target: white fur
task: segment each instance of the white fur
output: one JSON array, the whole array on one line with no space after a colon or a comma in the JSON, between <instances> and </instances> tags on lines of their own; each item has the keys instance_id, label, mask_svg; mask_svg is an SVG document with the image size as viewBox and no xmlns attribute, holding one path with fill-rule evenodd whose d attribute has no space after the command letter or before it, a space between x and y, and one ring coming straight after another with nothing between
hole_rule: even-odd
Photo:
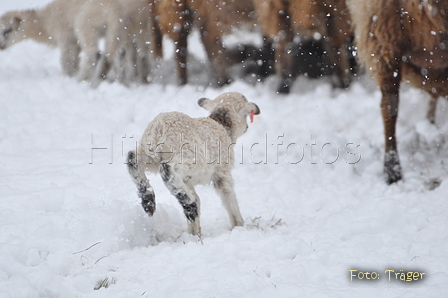
<instances>
[{"instance_id":1,"label":"white fur","mask_svg":"<svg viewBox=\"0 0 448 298\"><path fill-rule=\"evenodd\" d=\"M253 111L256 115L260 112L258 106L247 101L244 96L238 93L223 93L214 100L206 99L200 99L198 104L210 112L210 116L206 118L192 118L182 113L174 112L160 114L147 126L136 152L132 151L128 153L128 168L131 175L138 188L144 209L151 216L155 209L154 193L145 174L145 170L155 173L159 172L171 193L178 198L190 223L190 231L200 236L199 209L200 200L194 190L194 186L198 184L207 184L212 182L228 213L232 227L243 225L243 220L240 213L237 200L233 188L233 179L231 173L234 161L233 145L238 137L242 135L247 129L246 117Z\"/></svg>"},{"instance_id":2,"label":"white fur","mask_svg":"<svg viewBox=\"0 0 448 298\"><path fill-rule=\"evenodd\" d=\"M127 68L128 73L126 75L125 80L128 82L134 80L141 83L148 83L147 78L150 72L150 63L151 59L150 50L150 45L149 41L151 40L150 34L153 23L150 17L147 0L118 0L122 7L121 14L122 25L126 38L126 62L127 66L130 66L130 72Z\"/></svg>"},{"instance_id":3,"label":"white fur","mask_svg":"<svg viewBox=\"0 0 448 298\"><path fill-rule=\"evenodd\" d=\"M132 22L128 17L133 14L132 9L136 11L138 7L144 7L143 0L54 0L41 9L35 9L20 11L9 11L0 17L0 48L5 49L25 39L29 38L61 49L61 62L64 73L70 76L77 75L79 80L87 80L98 79L105 76L110 68L114 68L119 78L123 77L126 67L123 57L130 48L125 44L129 39L127 29ZM99 41L104 36L106 43L103 54L99 48Z\"/></svg>"}]
</instances>

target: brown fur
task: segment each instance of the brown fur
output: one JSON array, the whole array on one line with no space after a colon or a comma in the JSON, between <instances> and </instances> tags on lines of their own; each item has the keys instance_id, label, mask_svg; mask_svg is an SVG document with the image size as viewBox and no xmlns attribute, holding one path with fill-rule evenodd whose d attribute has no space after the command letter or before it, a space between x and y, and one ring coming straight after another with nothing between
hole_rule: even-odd
<instances>
[{"instance_id":1,"label":"brown fur","mask_svg":"<svg viewBox=\"0 0 448 298\"><path fill-rule=\"evenodd\" d=\"M153 21L152 33L154 46L153 48L155 57L160 59L163 55L162 50L162 41L164 34L175 42L175 59L177 63L177 71L180 85L187 84L187 39L191 24L191 17L186 0L148 0L150 16Z\"/></svg>"},{"instance_id":2,"label":"brown fur","mask_svg":"<svg viewBox=\"0 0 448 298\"><path fill-rule=\"evenodd\" d=\"M291 75L292 71L291 48L293 44L294 35L298 34L303 37L310 38L315 33L321 34L326 42L326 46L331 60L335 65L335 73L338 80L335 84L340 87L348 87L350 80L350 69L348 54L345 44L351 33L350 24L350 16L344 0L319 0L315 1L307 0L254 0L254 3L258 18L257 22L264 34L276 42L276 66L277 74L282 78L282 84L278 91L282 93L288 93L292 82Z\"/></svg>"},{"instance_id":3,"label":"brown fur","mask_svg":"<svg viewBox=\"0 0 448 298\"><path fill-rule=\"evenodd\" d=\"M399 88L401 81L407 81L416 87L428 92L432 96L428 117L433 120L437 96L448 96L448 70L446 61L448 54L447 50L448 18L448 1L429 0L425 1L415 0L350 0L350 8L354 24L359 56L378 83L382 92L381 108L385 133L385 170L388 182L392 183L401 179L402 177L396 142L395 129L398 114Z\"/></svg>"},{"instance_id":4,"label":"brown fur","mask_svg":"<svg viewBox=\"0 0 448 298\"><path fill-rule=\"evenodd\" d=\"M248 23L254 23L252 0L231 0L225 1L219 0L197 1L191 0L148 0L151 8L150 11L155 22L153 30L154 40L156 47L154 51L157 57L162 57L162 36L166 35L175 42L176 48L176 54L177 70L180 84L184 84L188 82L186 68L187 46L187 39L192 23L200 30L202 42L204 46L215 73L215 83L218 85L223 85L231 81L226 70L229 64L226 58L226 52L222 42L223 35L231 33L233 27Z\"/></svg>"},{"instance_id":5,"label":"brown fur","mask_svg":"<svg viewBox=\"0 0 448 298\"><path fill-rule=\"evenodd\" d=\"M231 33L234 27L240 27L246 24L252 25L255 21L254 16L254 9L252 0L214 0L202 1L188 0L189 6L192 10L194 19L194 24L200 31L201 35L201 39L213 68L216 72L216 81L217 85L223 85L231 81L225 69L230 65L226 59L227 54L222 41L223 35Z\"/></svg>"},{"instance_id":6,"label":"brown fur","mask_svg":"<svg viewBox=\"0 0 448 298\"><path fill-rule=\"evenodd\" d=\"M210 114L209 118L214 120L220 124L228 131L229 135L230 135L234 134L231 132L232 124L232 120L230 116L229 117L229 113L226 109L220 108L221 109L217 109L211 114Z\"/></svg>"}]
</instances>

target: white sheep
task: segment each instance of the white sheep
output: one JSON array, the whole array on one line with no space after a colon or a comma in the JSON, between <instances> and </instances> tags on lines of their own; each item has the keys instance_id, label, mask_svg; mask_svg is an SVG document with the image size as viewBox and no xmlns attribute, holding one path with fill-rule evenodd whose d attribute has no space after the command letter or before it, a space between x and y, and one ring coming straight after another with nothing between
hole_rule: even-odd
<instances>
[{"instance_id":1,"label":"white sheep","mask_svg":"<svg viewBox=\"0 0 448 298\"><path fill-rule=\"evenodd\" d=\"M130 5L123 5L124 0L118 1L86 0L54 0L41 9L34 9L18 11L9 11L0 17L0 49L5 49L25 39L31 39L52 46L59 47L61 51L61 62L64 73L70 76L77 75L79 80L98 80L105 77L112 65L120 78L126 66L123 58L125 54L127 37L124 28L128 22L123 22L123 16ZM105 36L105 49L102 55L99 46L99 40ZM80 53L83 57L79 66ZM132 2L141 0L128 0Z\"/></svg>"},{"instance_id":2,"label":"white sheep","mask_svg":"<svg viewBox=\"0 0 448 298\"><path fill-rule=\"evenodd\" d=\"M128 152L127 163L129 172L138 189L138 194L142 201L142 206L148 215L152 216L155 210L155 194L144 172L160 173L163 181L171 194L175 196L183 208L189 224L189 232L201 236L201 230L199 218L200 200L194 189L195 185L212 183L229 215L231 227L244 225L234 190L234 184L231 172L234 162L234 154L232 146L236 141L247 129L246 117L260 114L260 110L256 104L249 102L241 93L231 92L222 94L213 100L202 98L198 101L198 105L210 112L210 116L206 118L192 118L182 113L174 112L160 114L148 125L136 150Z\"/></svg>"},{"instance_id":3,"label":"white sheep","mask_svg":"<svg viewBox=\"0 0 448 298\"><path fill-rule=\"evenodd\" d=\"M147 0L117 0L122 6L122 15L121 19L123 26L126 39L125 43L126 53L125 81L128 82L135 80L141 83L148 83L148 77L151 69L150 65L151 59L150 51L151 29L153 25L153 21L150 17Z\"/></svg>"}]
</instances>

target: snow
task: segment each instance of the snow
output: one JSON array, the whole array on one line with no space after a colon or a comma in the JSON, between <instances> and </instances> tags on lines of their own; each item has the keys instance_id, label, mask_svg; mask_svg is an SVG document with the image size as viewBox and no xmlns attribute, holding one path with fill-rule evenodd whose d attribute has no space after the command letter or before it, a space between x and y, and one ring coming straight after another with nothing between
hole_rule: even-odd
<instances>
[{"instance_id":1,"label":"snow","mask_svg":"<svg viewBox=\"0 0 448 298\"><path fill-rule=\"evenodd\" d=\"M428 97L420 91L406 86L402 88L397 136L404 177L403 181L389 187L384 181L382 164L384 144L379 106L380 92L371 79L363 76L345 91L331 89L328 78L315 80L299 77L288 96L275 95L278 79L273 77L254 85L241 79L221 89L205 87L204 80L211 74L203 58L197 35L193 35L190 42L192 53L190 68L192 83L180 88L176 86L172 62L166 61L156 70L153 84L128 88L116 83L102 83L96 90L62 74L57 50L29 41L0 52L0 231L0 297L362 297L444 297L448 289L448 209L447 195L448 125L446 101L439 101L436 125L431 125L425 118ZM262 110L235 147L235 187L245 225L230 231L227 215L211 186L198 187L197 191L201 199L203 245L195 237L185 233L187 225L179 204L167 191L159 177L149 176L156 193L157 209L152 219L144 213L124 163L127 151L133 148L150 120L160 112L181 111L195 117L206 116L207 112L196 105L200 97L213 97L228 91L241 92ZM425 272L421 281L405 282L387 277L385 270ZM0 13L13 8L41 7L47 1L5 0L0 3ZM380 280L350 280L350 270L380 273Z\"/></svg>"}]
</instances>

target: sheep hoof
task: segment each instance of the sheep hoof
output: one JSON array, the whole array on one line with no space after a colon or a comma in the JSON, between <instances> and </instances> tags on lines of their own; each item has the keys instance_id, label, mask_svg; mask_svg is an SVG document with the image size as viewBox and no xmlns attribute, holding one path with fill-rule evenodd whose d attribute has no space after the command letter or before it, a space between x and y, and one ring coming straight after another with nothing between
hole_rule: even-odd
<instances>
[{"instance_id":1,"label":"sheep hoof","mask_svg":"<svg viewBox=\"0 0 448 298\"><path fill-rule=\"evenodd\" d=\"M198 237L200 242L202 243L202 235L200 223L198 218L194 219L196 220L190 221L189 220L188 231L191 235L199 236Z\"/></svg>"},{"instance_id":2,"label":"sheep hoof","mask_svg":"<svg viewBox=\"0 0 448 298\"><path fill-rule=\"evenodd\" d=\"M147 214L151 217L152 217L155 211L156 206L155 203L155 197L153 193L146 193L141 195L142 201L141 203L143 208Z\"/></svg>"},{"instance_id":3,"label":"sheep hoof","mask_svg":"<svg viewBox=\"0 0 448 298\"><path fill-rule=\"evenodd\" d=\"M287 83L282 83L277 90L277 94L289 94L290 92L290 85Z\"/></svg>"},{"instance_id":4,"label":"sheep hoof","mask_svg":"<svg viewBox=\"0 0 448 298\"><path fill-rule=\"evenodd\" d=\"M216 82L217 87L222 87L226 85L231 83L232 81L232 79L224 77L220 77Z\"/></svg>"},{"instance_id":5,"label":"sheep hoof","mask_svg":"<svg viewBox=\"0 0 448 298\"><path fill-rule=\"evenodd\" d=\"M332 84L333 88L345 89L349 87L351 82L350 83L350 79L346 78L333 77L335 78L332 80Z\"/></svg>"},{"instance_id":6,"label":"sheep hoof","mask_svg":"<svg viewBox=\"0 0 448 298\"><path fill-rule=\"evenodd\" d=\"M242 221L237 221L235 222L235 226L244 226L244 221L240 220Z\"/></svg>"},{"instance_id":7,"label":"sheep hoof","mask_svg":"<svg viewBox=\"0 0 448 298\"><path fill-rule=\"evenodd\" d=\"M397 182L402 179L401 169L400 164L394 161L390 162L386 162L385 167L386 178L386 182L390 185Z\"/></svg>"},{"instance_id":8,"label":"sheep hoof","mask_svg":"<svg viewBox=\"0 0 448 298\"><path fill-rule=\"evenodd\" d=\"M403 178L402 177L401 173L387 173L387 176L386 181L388 185L390 185L399 181Z\"/></svg>"},{"instance_id":9,"label":"sheep hoof","mask_svg":"<svg viewBox=\"0 0 448 298\"><path fill-rule=\"evenodd\" d=\"M180 87L186 85L188 82L187 78L181 78L180 80L179 78L179 83L178 83Z\"/></svg>"}]
</instances>

